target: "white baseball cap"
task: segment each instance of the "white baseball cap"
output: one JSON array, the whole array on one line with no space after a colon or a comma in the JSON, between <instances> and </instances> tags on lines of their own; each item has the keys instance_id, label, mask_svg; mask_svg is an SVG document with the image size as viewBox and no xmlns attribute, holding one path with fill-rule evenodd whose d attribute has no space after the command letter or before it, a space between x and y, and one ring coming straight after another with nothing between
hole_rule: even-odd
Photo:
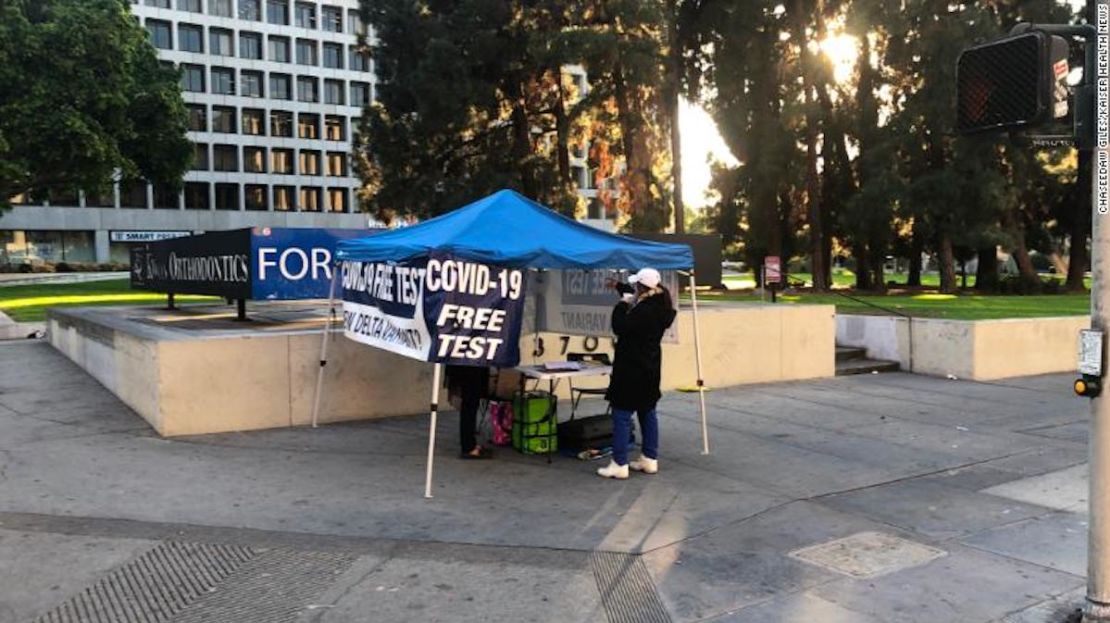
<instances>
[{"instance_id":1,"label":"white baseball cap","mask_svg":"<svg viewBox=\"0 0 1110 623\"><path fill-rule=\"evenodd\" d=\"M648 288L656 288L661 282L661 276L658 270L651 268L643 268L628 278L629 284L640 284Z\"/></svg>"}]
</instances>

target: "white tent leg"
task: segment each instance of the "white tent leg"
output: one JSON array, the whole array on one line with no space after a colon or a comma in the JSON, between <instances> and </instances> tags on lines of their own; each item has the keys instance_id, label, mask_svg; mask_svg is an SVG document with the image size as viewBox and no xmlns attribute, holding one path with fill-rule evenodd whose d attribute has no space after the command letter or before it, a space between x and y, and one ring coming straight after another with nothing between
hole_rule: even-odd
<instances>
[{"instance_id":1,"label":"white tent leg","mask_svg":"<svg viewBox=\"0 0 1110 623\"><path fill-rule=\"evenodd\" d=\"M434 367L430 415L430 425L427 460L425 491L424 497L429 499L433 497L432 492L432 484L434 457L435 442L437 425L438 403L441 381L442 364L436 363Z\"/></svg>"},{"instance_id":2,"label":"white tent leg","mask_svg":"<svg viewBox=\"0 0 1110 623\"><path fill-rule=\"evenodd\" d=\"M709 443L706 408L704 392L705 392L704 381L702 374L702 362L700 346L700 327L699 323L695 275L693 269L689 274L692 305L694 320L695 353L697 378L697 390L699 395L701 423L703 442L703 454L709 454Z\"/></svg>"},{"instance_id":3,"label":"white tent leg","mask_svg":"<svg viewBox=\"0 0 1110 623\"><path fill-rule=\"evenodd\" d=\"M333 273L329 289L328 315L322 333L319 367L315 386L312 416L312 427L317 428L319 410L321 401L324 370L327 363L327 347L330 330L335 317L335 289L339 274L339 266L337 263L332 269Z\"/></svg>"}]
</instances>

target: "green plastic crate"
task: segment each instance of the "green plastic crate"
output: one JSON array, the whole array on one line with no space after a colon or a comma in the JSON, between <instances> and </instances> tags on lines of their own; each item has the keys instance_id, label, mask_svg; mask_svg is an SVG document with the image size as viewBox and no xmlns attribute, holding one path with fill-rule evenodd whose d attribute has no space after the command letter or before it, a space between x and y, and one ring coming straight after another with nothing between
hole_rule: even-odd
<instances>
[{"instance_id":1,"label":"green plastic crate","mask_svg":"<svg viewBox=\"0 0 1110 623\"><path fill-rule=\"evenodd\" d=\"M513 400L513 413L512 444L514 449L525 454L545 454L557 452L557 398L546 392L529 392L524 394L517 393Z\"/></svg>"}]
</instances>

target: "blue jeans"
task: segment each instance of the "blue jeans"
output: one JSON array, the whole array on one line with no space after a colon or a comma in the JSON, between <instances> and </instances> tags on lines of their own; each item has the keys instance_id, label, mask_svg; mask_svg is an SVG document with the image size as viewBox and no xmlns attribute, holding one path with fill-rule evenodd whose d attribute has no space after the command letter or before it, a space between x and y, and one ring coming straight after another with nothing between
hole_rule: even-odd
<instances>
[{"instance_id":1,"label":"blue jeans","mask_svg":"<svg viewBox=\"0 0 1110 623\"><path fill-rule=\"evenodd\" d=\"M614 408L612 410L613 426L612 455L615 462L620 465L627 465L632 411ZM656 410L654 407L647 410L636 410L640 425L642 437L641 450L643 455L652 459L657 459L659 436L658 420Z\"/></svg>"}]
</instances>

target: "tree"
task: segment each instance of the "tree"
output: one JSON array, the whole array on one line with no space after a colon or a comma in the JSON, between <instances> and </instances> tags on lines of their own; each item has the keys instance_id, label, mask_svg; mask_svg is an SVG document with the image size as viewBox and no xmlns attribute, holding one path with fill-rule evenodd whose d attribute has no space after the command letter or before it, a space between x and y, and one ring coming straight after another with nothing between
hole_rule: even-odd
<instances>
[{"instance_id":1,"label":"tree","mask_svg":"<svg viewBox=\"0 0 1110 623\"><path fill-rule=\"evenodd\" d=\"M9 208L11 199L21 194L42 195L52 189L104 190L114 178L142 178L172 189L178 188L194 152L186 136L186 113L175 70L160 63L145 31L131 15L126 0L0 0L0 210Z\"/></svg>"}]
</instances>

